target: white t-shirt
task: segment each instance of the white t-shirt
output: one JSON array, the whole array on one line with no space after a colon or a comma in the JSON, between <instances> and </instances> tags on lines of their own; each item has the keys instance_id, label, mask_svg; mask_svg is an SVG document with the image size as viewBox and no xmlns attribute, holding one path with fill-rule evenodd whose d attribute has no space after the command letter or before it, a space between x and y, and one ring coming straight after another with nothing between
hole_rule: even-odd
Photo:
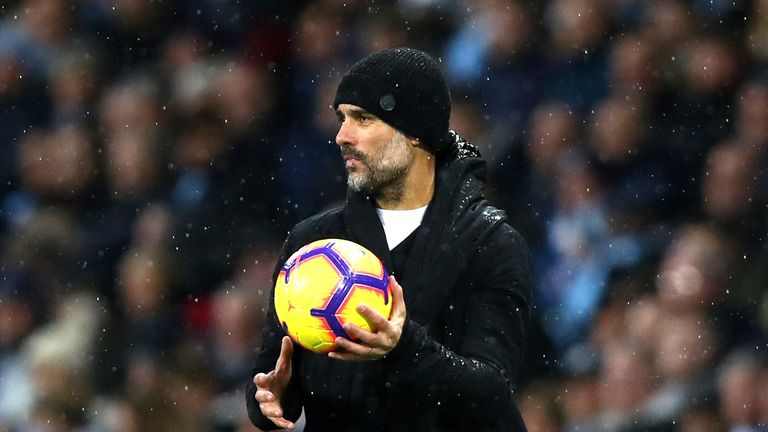
<instances>
[{"instance_id":1,"label":"white t-shirt","mask_svg":"<svg viewBox=\"0 0 768 432\"><path fill-rule=\"evenodd\" d=\"M420 208L409 210L392 210L376 209L378 216L382 223L385 233L389 249L392 250L411 234L420 225L427 208L426 206Z\"/></svg>"}]
</instances>

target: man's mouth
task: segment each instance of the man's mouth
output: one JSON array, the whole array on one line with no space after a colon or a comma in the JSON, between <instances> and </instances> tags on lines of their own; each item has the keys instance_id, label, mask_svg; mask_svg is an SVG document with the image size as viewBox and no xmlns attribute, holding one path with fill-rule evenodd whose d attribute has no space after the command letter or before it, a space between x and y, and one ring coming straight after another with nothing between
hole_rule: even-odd
<instances>
[{"instance_id":1,"label":"man's mouth","mask_svg":"<svg viewBox=\"0 0 768 432\"><path fill-rule=\"evenodd\" d=\"M347 168L353 168L360 165L364 163L365 160L363 155L358 152L350 151L345 151L347 152L342 152L342 156L344 161Z\"/></svg>"},{"instance_id":2,"label":"man's mouth","mask_svg":"<svg viewBox=\"0 0 768 432\"><path fill-rule=\"evenodd\" d=\"M362 164L360 160L352 157L348 157L350 158L345 158L345 165L348 170L354 170L358 168Z\"/></svg>"}]
</instances>

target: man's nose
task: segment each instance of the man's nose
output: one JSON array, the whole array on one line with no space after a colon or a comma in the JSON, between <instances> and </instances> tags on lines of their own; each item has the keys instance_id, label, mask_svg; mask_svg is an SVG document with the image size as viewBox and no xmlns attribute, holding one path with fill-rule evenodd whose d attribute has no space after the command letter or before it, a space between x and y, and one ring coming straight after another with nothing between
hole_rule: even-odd
<instances>
[{"instance_id":1,"label":"man's nose","mask_svg":"<svg viewBox=\"0 0 768 432\"><path fill-rule=\"evenodd\" d=\"M336 136L336 141L337 145L341 146L346 144L349 145L354 145L354 128L347 120L342 121L338 132Z\"/></svg>"}]
</instances>

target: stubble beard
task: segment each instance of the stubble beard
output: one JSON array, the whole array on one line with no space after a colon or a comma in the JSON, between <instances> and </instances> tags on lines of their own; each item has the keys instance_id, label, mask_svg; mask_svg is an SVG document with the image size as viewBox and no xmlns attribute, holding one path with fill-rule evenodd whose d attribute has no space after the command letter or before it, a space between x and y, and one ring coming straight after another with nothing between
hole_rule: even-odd
<instances>
[{"instance_id":1,"label":"stubble beard","mask_svg":"<svg viewBox=\"0 0 768 432\"><path fill-rule=\"evenodd\" d=\"M360 161L364 167L358 172L348 171L348 186L353 190L375 197L384 197L391 201L399 201L404 193L406 177L412 165L413 157L409 151L407 139L404 134L397 132L394 137L377 152L373 154L364 154L351 147L342 148L342 153L351 155Z\"/></svg>"}]
</instances>

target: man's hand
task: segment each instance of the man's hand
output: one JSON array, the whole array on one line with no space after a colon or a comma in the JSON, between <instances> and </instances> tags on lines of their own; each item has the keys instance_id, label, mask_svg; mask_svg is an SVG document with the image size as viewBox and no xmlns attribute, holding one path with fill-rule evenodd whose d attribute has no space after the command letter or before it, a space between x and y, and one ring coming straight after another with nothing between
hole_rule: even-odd
<instances>
[{"instance_id":1,"label":"man's hand","mask_svg":"<svg viewBox=\"0 0 768 432\"><path fill-rule=\"evenodd\" d=\"M254 376L253 381L257 389L255 396L262 413L266 417L279 427L283 428L292 429L295 425L283 417L283 411L280 400L290 380L292 372L292 360L293 346L290 337L286 336L282 338L281 351L275 366L275 369L266 374L260 373Z\"/></svg>"},{"instance_id":2,"label":"man's hand","mask_svg":"<svg viewBox=\"0 0 768 432\"><path fill-rule=\"evenodd\" d=\"M395 348L401 336L406 317L406 310L402 288L396 280L394 276L390 276L389 283L392 290L392 297L393 305L390 319L388 320L379 313L364 305L357 306L357 310L368 322L371 326L371 332L351 323L344 324L344 330L352 337L357 339L353 342L345 338L337 337L335 341L338 349L328 354L330 358L349 361L376 360L384 357Z\"/></svg>"}]
</instances>

